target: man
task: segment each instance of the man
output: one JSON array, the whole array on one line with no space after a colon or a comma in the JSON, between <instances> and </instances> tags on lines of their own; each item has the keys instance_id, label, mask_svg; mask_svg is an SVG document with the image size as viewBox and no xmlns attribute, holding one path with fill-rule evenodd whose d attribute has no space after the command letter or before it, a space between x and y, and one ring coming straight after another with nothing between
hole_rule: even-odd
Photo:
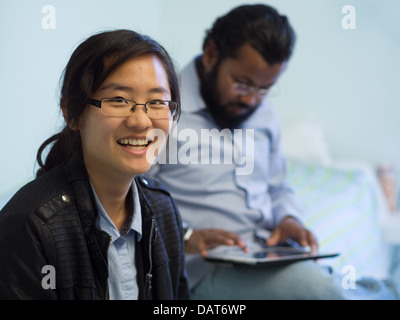
<instances>
[{"instance_id":1,"label":"man","mask_svg":"<svg viewBox=\"0 0 400 320\"><path fill-rule=\"evenodd\" d=\"M245 250L257 246L260 236L264 237L267 245L282 243L290 238L316 252L317 242L313 234L302 225L299 206L291 189L287 184L285 161L280 149L280 127L275 110L266 98L269 90L277 81L287 66L294 47L295 34L286 17L279 14L274 8L263 5L245 5L234 9L217 20L208 32L203 45L203 53L185 68L181 74L182 96L182 113L176 132L176 150L168 153L169 159L161 164L153 175L163 183L171 192L178 205L183 221L191 227L185 237L186 262L192 298L197 299L345 299L341 287L341 279L313 261L301 262L278 266L258 268L250 267L225 267L205 262L202 256L206 256L209 250L220 245L238 246ZM381 284L374 282L376 289L368 298L391 297L391 291ZM362 294L370 294L365 288Z\"/></svg>"}]
</instances>

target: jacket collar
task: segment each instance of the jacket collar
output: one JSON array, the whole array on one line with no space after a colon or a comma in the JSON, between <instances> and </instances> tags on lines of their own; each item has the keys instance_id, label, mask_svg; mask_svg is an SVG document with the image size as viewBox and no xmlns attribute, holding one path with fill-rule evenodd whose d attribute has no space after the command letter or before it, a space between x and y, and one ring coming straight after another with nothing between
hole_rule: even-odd
<instances>
[{"instance_id":1,"label":"jacket collar","mask_svg":"<svg viewBox=\"0 0 400 320\"><path fill-rule=\"evenodd\" d=\"M90 184L89 178L85 167L83 163L79 160L73 157L68 161L65 167L66 177L68 182L73 186L76 202L82 223L83 230L86 234L90 229L97 219L97 211L93 202L94 196L91 189Z\"/></svg>"},{"instance_id":2,"label":"jacket collar","mask_svg":"<svg viewBox=\"0 0 400 320\"><path fill-rule=\"evenodd\" d=\"M81 220L82 226L88 240L94 235L98 241L88 241L101 250L105 262L106 260L108 247L110 239L109 235L97 228L96 223L98 214L94 200L94 196L86 169L83 163L72 157L66 165L65 169L67 180L73 187L77 206ZM140 176L135 178L135 182L138 189L139 197L141 205L142 224L144 239L137 245L136 256L136 261L138 268L138 275L139 293L141 298L148 299L152 298L151 288L152 268L152 246L156 240L157 236L157 229L155 225L154 213L146 196L146 189L151 189L153 184L145 178ZM107 279L108 275L107 262L100 264L96 264L97 268L103 279ZM94 248L88 249L93 252L97 250Z\"/></svg>"}]
</instances>

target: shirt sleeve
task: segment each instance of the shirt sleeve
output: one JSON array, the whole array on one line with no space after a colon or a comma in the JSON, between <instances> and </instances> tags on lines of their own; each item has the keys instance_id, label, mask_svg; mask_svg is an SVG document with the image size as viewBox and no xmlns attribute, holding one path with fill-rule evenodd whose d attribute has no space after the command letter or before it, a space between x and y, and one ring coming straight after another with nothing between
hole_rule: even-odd
<instances>
[{"instance_id":1,"label":"shirt sleeve","mask_svg":"<svg viewBox=\"0 0 400 320\"><path fill-rule=\"evenodd\" d=\"M269 170L270 174L269 181L269 191L271 199L271 203L273 220L273 228L277 226L284 217L291 216L301 221L301 215L302 209L293 189L289 184L287 180L287 163L286 159L282 153L280 142L281 133L279 128L275 137L272 142L269 157Z\"/></svg>"}]
</instances>

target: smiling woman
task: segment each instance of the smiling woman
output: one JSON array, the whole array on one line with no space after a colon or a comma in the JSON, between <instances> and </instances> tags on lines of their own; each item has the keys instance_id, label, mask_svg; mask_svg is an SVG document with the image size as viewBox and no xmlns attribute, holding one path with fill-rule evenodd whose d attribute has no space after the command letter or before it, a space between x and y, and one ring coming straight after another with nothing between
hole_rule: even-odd
<instances>
[{"instance_id":1,"label":"smiling woman","mask_svg":"<svg viewBox=\"0 0 400 320\"><path fill-rule=\"evenodd\" d=\"M164 109L169 110L168 103L171 99L168 78L164 67L159 59L150 55L145 55L138 57L130 58L109 75L98 90L92 96L96 99L103 99L100 109L90 106L86 107L79 120L78 128L82 139L83 155L87 170L96 190L100 189L106 174L110 181L116 180L129 186L134 176L145 172L150 168L150 164L147 160L146 153L152 141L147 140L148 133L154 129L160 129L167 135L169 128L169 120L173 118L167 116L159 118L153 116L158 112L150 112L157 102L167 100ZM147 108L138 108L139 104L127 99L135 99ZM101 184L97 189L97 183ZM117 86L109 84L120 84ZM114 187L115 183L109 185ZM109 212L113 212L112 207Z\"/></svg>"},{"instance_id":2,"label":"smiling woman","mask_svg":"<svg viewBox=\"0 0 400 320\"><path fill-rule=\"evenodd\" d=\"M156 139L152 132L160 132L167 137L172 121L179 118L179 88L174 66L167 52L156 42L150 38L128 30L116 30L95 35L87 39L74 51L64 72L60 104L65 121L63 130L45 141L39 149L37 159L40 167L36 179L19 190L0 213L0 261L8 263L0 263L0 299L177 299L188 298L187 280L185 275L181 220L173 200L163 186L152 180L138 176L149 170L151 163L147 157L148 150L155 145ZM52 267L55 285L43 285L43 268ZM42 155L49 146L49 151L43 163ZM168 245L162 241L168 238Z\"/></svg>"},{"instance_id":3,"label":"smiling woman","mask_svg":"<svg viewBox=\"0 0 400 320\"><path fill-rule=\"evenodd\" d=\"M61 93L61 100L60 104L63 112L66 124L64 130L45 141L39 149L37 158L40 168L37 173L38 177L56 164L65 163L73 153L77 158L82 159L81 139L79 129L80 118L86 109L88 103L93 104L94 98L129 98L138 90L129 83L122 83L115 73L124 74L126 82L132 77L127 61L135 57L139 60L151 57L152 61L151 67L147 64L137 64L138 71L145 66L153 69L141 74L142 80L146 80L148 93L153 98L167 95L172 102L180 103L178 81L173 64L167 52L153 40L145 36L141 35L134 41L131 31L120 30L112 32L107 32L93 37L79 46L72 55L70 60L64 72L64 80ZM42 154L45 148L55 142L48 155L44 164L42 161ZM147 76L152 76L156 83L151 83ZM175 112L174 119L178 118L179 110ZM164 86L159 82L166 78ZM102 105L96 105L104 112ZM125 68L118 68L125 64ZM103 46L104 50L98 50ZM111 114L115 116L120 114Z\"/></svg>"}]
</instances>

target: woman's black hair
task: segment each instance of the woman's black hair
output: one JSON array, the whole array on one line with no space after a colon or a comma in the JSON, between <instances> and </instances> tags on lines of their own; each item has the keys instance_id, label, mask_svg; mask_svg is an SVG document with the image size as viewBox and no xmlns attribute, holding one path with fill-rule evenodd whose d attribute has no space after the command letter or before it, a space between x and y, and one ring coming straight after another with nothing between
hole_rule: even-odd
<instances>
[{"instance_id":1,"label":"woman's black hair","mask_svg":"<svg viewBox=\"0 0 400 320\"><path fill-rule=\"evenodd\" d=\"M245 5L237 7L233 9L225 15L218 18L213 25L211 29L207 31L205 39L203 43L203 49L211 39L215 44L218 51L220 61L226 58L235 58L238 48L246 44L250 45L261 54L266 61L270 64L281 63L288 60L291 56L294 48L295 38L295 33L286 16L279 14L277 10L269 6L261 4Z\"/></svg>"},{"instance_id":2,"label":"woman's black hair","mask_svg":"<svg viewBox=\"0 0 400 320\"><path fill-rule=\"evenodd\" d=\"M37 161L40 167L37 171L36 176L40 176L54 167L67 162L73 155L83 161L81 137L79 130L71 129L77 126L79 118L83 112L89 100L108 76L122 64L130 58L146 55L154 55L160 60L166 70L170 87L172 100L180 103L180 96L178 78L173 61L165 49L157 42L148 36L139 34L132 30L121 30L107 31L91 36L77 47L73 53L63 73L60 104L63 111L66 124L62 130L42 143L37 153ZM42 155L46 148L52 145L43 163Z\"/></svg>"}]
</instances>

